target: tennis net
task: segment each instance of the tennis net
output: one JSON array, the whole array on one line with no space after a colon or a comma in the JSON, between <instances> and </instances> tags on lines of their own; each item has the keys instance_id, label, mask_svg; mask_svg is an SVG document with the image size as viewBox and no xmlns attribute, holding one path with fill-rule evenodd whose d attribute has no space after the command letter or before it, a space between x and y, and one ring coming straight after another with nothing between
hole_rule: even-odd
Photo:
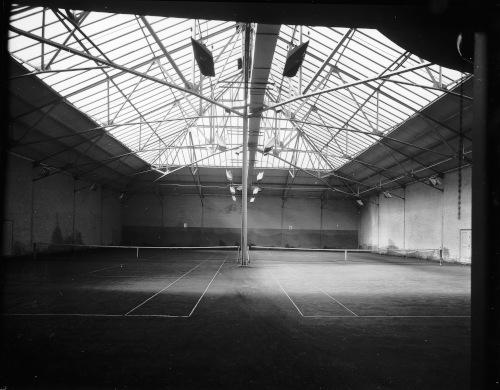
<instances>
[{"instance_id":1,"label":"tennis net","mask_svg":"<svg viewBox=\"0 0 500 390\"><path fill-rule=\"evenodd\" d=\"M295 263L336 262L359 263L416 264L420 264L428 262L438 262L442 265L442 251L439 249L382 249L378 250L345 248L300 248L278 247L250 246L249 250L250 262L260 262L258 261L278 263L280 262Z\"/></svg>"},{"instance_id":2,"label":"tennis net","mask_svg":"<svg viewBox=\"0 0 500 390\"><path fill-rule=\"evenodd\" d=\"M238 246L168 246L144 246L122 245L101 245L46 243L37 243L33 245L33 258L39 260L65 260L86 259L90 258L98 260L104 259L109 260L119 259L120 260L157 260L166 261L170 260L174 261L193 260L216 260L220 258L237 259L239 248Z\"/></svg>"}]
</instances>

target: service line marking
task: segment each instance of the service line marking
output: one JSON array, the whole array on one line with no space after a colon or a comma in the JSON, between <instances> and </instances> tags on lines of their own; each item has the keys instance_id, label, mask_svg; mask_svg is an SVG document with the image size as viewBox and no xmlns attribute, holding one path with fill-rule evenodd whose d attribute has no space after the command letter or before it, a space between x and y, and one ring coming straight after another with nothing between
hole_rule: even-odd
<instances>
[{"instance_id":1,"label":"service line marking","mask_svg":"<svg viewBox=\"0 0 500 390\"><path fill-rule=\"evenodd\" d=\"M226 261L228 257L229 256L226 256L214 275L209 283L196 303L189 314L188 317L191 317L198 305L201 301L205 294L208 290L210 286L216 277L219 273L220 270Z\"/></svg>"},{"instance_id":2,"label":"service line marking","mask_svg":"<svg viewBox=\"0 0 500 390\"><path fill-rule=\"evenodd\" d=\"M319 290L322 292L334 301L340 305L355 316L359 316L357 314L350 309L335 298L323 290L321 289Z\"/></svg>"},{"instance_id":3,"label":"service line marking","mask_svg":"<svg viewBox=\"0 0 500 390\"><path fill-rule=\"evenodd\" d=\"M152 299L170 287L185 276L187 275L197 268L202 264L209 260L210 259L208 259L201 262L176 279L160 290L130 310L125 314L127 316L134 311L139 308Z\"/></svg>"}]
</instances>

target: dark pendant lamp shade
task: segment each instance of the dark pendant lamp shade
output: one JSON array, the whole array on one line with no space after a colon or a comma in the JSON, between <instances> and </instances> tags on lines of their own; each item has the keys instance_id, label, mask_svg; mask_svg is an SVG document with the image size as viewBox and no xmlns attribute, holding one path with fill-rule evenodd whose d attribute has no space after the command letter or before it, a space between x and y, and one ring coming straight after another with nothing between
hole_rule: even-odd
<instances>
[{"instance_id":1,"label":"dark pendant lamp shade","mask_svg":"<svg viewBox=\"0 0 500 390\"><path fill-rule=\"evenodd\" d=\"M212 54L203 43L192 38L191 37L191 41L195 58L199 68L202 75L207 76L215 76L214 63L213 56Z\"/></svg>"},{"instance_id":2,"label":"dark pendant lamp shade","mask_svg":"<svg viewBox=\"0 0 500 390\"><path fill-rule=\"evenodd\" d=\"M305 56L309 41L307 41L299 45L292 49L288 52L283 72L283 76L288 77L294 77L302 64L303 60Z\"/></svg>"}]
</instances>

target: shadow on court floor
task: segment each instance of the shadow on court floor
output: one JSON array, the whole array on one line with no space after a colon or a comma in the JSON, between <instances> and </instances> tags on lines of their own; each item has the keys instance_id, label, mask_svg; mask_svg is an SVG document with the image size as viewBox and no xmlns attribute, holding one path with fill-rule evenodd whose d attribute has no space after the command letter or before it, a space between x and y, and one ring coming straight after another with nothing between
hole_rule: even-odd
<instances>
[{"instance_id":1,"label":"shadow on court floor","mask_svg":"<svg viewBox=\"0 0 500 390\"><path fill-rule=\"evenodd\" d=\"M256 257L249 268L236 266L234 253L221 251L164 258L158 256L138 261L131 256L82 255L72 260L65 258L6 262L4 283L3 348L4 360L2 382L9 389L23 388L216 389L468 389L470 385L470 267L443 265L423 261L411 263L341 262L315 261L314 255L303 255L303 261L287 262L284 257L273 262L273 256Z\"/></svg>"}]
</instances>

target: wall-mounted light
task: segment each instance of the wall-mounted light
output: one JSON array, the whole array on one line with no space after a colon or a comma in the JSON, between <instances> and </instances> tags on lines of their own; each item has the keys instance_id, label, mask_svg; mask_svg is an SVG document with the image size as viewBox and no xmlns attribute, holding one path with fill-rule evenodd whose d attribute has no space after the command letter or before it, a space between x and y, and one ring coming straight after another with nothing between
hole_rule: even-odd
<instances>
[{"instance_id":1,"label":"wall-mounted light","mask_svg":"<svg viewBox=\"0 0 500 390\"><path fill-rule=\"evenodd\" d=\"M441 181L439 177L435 176L436 177L430 177L429 180L430 184L435 187L436 187L440 185L441 185Z\"/></svg>"}]
</instances>

